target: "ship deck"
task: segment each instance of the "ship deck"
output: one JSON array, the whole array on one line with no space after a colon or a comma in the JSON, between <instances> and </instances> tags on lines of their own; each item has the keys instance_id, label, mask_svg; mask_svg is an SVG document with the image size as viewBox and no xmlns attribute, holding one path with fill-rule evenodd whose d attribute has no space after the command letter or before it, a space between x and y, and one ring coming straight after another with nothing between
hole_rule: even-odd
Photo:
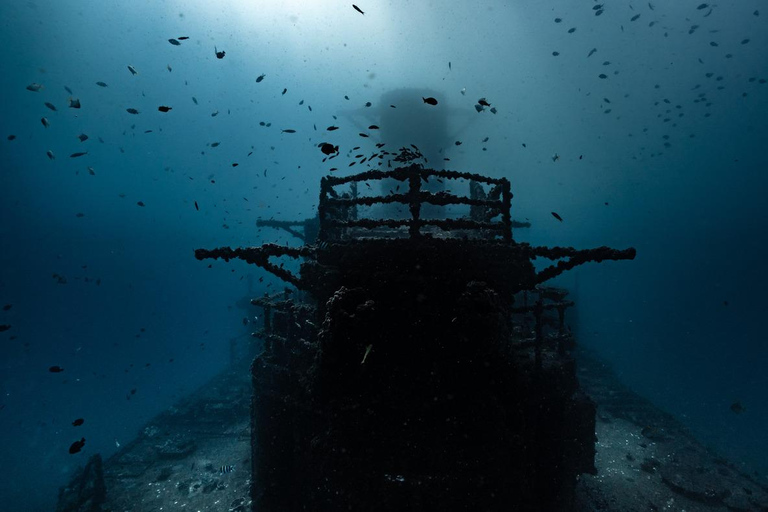
<instances>
[{"instance_id":1,"label":"ship deck","mask_svg":"<svg viewBox=\"0 0 768 512\"><path fill-rule=\"evenodd\" d=\"M723 511L768 509L768 488L736 465L711 452L695 439L691 433L674 418L624 386L602 362L582 351L577 351L581 387L598 404L596 475L581 475L577 490L577 511L623 511L674 510ZM243 366L225 370L200 389L150 421L134 440L103 463L106 498L101 510L123 512L193 510L243 512L251 510L250 487L250 444L249 407L251 395L249 371ZM220 473L220 466L235 465L234 472Z\"/></svg>"}]
</instances>

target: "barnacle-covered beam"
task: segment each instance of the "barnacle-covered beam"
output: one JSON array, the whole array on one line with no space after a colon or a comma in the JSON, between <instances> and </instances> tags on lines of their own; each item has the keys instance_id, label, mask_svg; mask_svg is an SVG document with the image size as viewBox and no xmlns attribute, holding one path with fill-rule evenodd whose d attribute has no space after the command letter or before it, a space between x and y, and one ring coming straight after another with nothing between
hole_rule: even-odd
<instances>
[{"instance_id":1,"label":"barnacle-covered beam","mask_svg":"<svg viewBox=\"0 0 768 512\"><path fill-rule=\"evenodd\" d=\"M569 247L549 247L540 246L536 247L527 247L524 251L531 260L537 257L544 257L553 260L568 258L568 261L559 261L555 264L548 267L537 273L536 279L538 284L555 277L564 272L584 263L591 262L601 262L607 260L632 260L636 257L636 252L635 248L631 248L620 250L604 246L596 248L583 250L579 250Z\"/></svg>"},{"instance_id":2,"label":"barnacle-covered beam","mask_svg":"<svg viewBox=\"0 0 768 512\"><path fill-rule=\"evenodd\" d=\"M258 266L270 272L279 278L299 288L303 288L303 284L301 279L282 267L269 262L270 257L288 256L294 258L313 256L315 251L314 246L304 246L299 248L287 247L274 244L266 244L259 247L239 248L222 247L211 250L203 249L195 249L195 256L197 260L222 258L225 262L234 259L239 259Z\"/></svg>"}]
</instances>

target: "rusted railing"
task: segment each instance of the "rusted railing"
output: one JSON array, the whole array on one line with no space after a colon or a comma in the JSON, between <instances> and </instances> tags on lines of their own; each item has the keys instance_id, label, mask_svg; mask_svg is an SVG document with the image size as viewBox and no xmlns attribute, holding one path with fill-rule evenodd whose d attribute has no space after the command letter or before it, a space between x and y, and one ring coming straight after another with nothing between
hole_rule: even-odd
<instances>
[{"instance_id":1,"label":"rusted railing","mask_svg":"<svg viewBox=\"0 0 768 512\"><path fill-rule=\"evenodd\" d=\"M456 229L475 230L487 230L495 233L509 243L512 239L512 224L510 212L512 195L509 182L506 178L495 179L472 173L427 169L415 164L390 171L373 170L346 177L328 176L322 178L318 211L320 224L319 241L336 239L341 231L350 228L362 228L367 229L408 227L409 237L416 238L421 236L421 227L434 226L447 231ZM433 193L422 189L422 183L428 183L430 178L464 179L499 187L498 199L483 199L458 196L444 191ZM408 190L401 194L391 194L384 196L340 196L332 187L349 183L356 184L363 181L392 179L408 183ZM465 205L486 208L490 218L500 215L500 222L483 222L466 218L454 219L421 219L421 208L424 203L438 206ZM393 203L408 205L411 218L403 219L356 219L346 213L360 205L389 204Z\"/></svg>"}]
</instances>

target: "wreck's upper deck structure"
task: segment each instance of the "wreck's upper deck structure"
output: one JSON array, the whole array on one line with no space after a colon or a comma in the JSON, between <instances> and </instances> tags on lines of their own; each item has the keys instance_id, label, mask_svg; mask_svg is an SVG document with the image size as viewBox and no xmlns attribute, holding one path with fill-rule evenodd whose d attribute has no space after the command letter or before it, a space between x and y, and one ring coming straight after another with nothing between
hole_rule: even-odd
<instances>
[{"instance_id":1,"label":"wreck's upper deck structure","mask_svg":"<svg viewBox=\"0 0 768 512\"><path fill-rule=\"evenodd\" d=\"M400 156L407 165L388 171L372 170L346 177L328 176L322 179L314 243L306 233L300 248L267 244L260 247L195 251L198 258L238 258L260 266L309 294L303 304L291 300L265 307L266 349L253 364L253 503L259 511L418 510L568 510L577 474L594 471L594 406L579 390L561 317L556 344L545 343L544 311L563 310L571 304L563 300L546 302L544 293L532 304L516 304L514 297L575 266L590 261L633 259L635 250L534 247L513 241L510 182L469 173L428 169L410 162L415 155L404 148ZM534 316L531 342L523 342L526 324L515 325L514 315ZM274 260L287 257L302 260L298 273ZM559 261L538 271L531 261L541 257ZM464 183L467 195L451 193ZM360 194L362 187L382 194Z\"/></svg>"},{"instance_id":2,"label":"wreck's upper deck structure","mask_svg":"<svg viewBox=\"0 0 768 512\"><path fill-rule=\"evenodd\" d=\"M388 171L372 170L346 177L328 176L321 179L317 223L307 221L296 223L275 222L272 226L284 228L303 239L305 245L297 248L268 244L258 247L232 249L196 250L196 258L239 258L262 267L299 288L314 291L325 288L311 268L316 264L325 265L338 263L342 252L349 258L364 258L373 266L376 253L389 262L390 252L399 253L415 250L414 257L419 255L436 260L450 260L462 273L468 270L460 265L474 262L481 274L473 277L490 277L489 267L502 271L494 274L493 282L508 282L506 290L512 293L532 288L578 265L592 261L634 259L636 249L617 250L606 247L586 250L558 247L536 247L513 241L513 227L530 227L530 223L514 222L511 217L512 192L509 181L504 178L490 178L477 174L445 170L426 169L417 163ZM443 185L446 180L465 181L470 193L465 196L442 190L437 192L426 190L426 186L437 181ZM394 215L390 218L363 217L358 213L361 207L404 205L407 212L405 218L393 208L382 209ZM268 260L280 256L306 258L307 262L298 276ZM358 193L362 185L372 182L393 183L388 194L363 196ZM444 218L444 207L469 206L468 214L458 218ZM535 258L548 258L559 262L536 273L531 263ZM317 239L294 232L290 227L300 225ZM345 259L342 268L357 268ZM424 209L430 209L430 218L423 215ZM349 185L348 191L336 190Z\"/></svg>"}]
</instances>

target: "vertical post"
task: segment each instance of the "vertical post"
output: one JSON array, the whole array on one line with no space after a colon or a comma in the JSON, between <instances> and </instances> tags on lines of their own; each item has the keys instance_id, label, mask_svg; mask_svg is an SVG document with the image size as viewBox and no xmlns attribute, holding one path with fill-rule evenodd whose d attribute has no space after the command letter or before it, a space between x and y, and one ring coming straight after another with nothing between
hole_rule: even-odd
<instances>
[{"instance_id":1,"label":"vertical post","mask_svg":"<svg viewBox=\"0 0 768 512\"><path fill-rule=\"evenodd\" d=\"M504 225L504 241L508 242L512 241L511 205L511 200L512 196L510 186L510 182L504 178L501 184L502 188L502 222Z\"/></svg>"},{"instance_id":2,"label":"vertical post","mask_svg":"<svg viewBox=\"0 0 768 512\"><path fill-rule=\"evenodd\" d=\"M326 201L327 201L329 185L326 177L322 177L320 184L320 193L318 205L319 233L318 231L317 241L323 241L327 239L327 206Z\"/></svg>"},{"instance_id":3,"label":"vertical post","mask_svg":"<svg viewBox=\"0 0 768 512\"><path fill-rule=\"evenodd\" d=\"M420 214L421 204L420 200L421 178L418 167L414 165L412 165L409 170L410 173L408 178L409 182L409 207L412 219L409 225L409 234L411 238L418 238L420 235Z\"/></svg>"},{"instance_id":4,"label":"vertical post","mask_svg":"<svg viewBox=\"0 0 768 512\"><path fill-rule=\"evenodd\" d=\"M541 360L543 341L543 324L542 320L544 308L543 307L543 300L541 295L534 306L534 314L536 323L535 326L535 360L536 368L540 369L542 365L542 358Z\"/></svg>"},{"instance_id":5,"label":"vertical post","mask_svg":"<svg viewBox=\"0 0 768 512\"><path fill-rule=\"evenodd\" d=\"M565 355L566 351L565 346L565 329L564 318L566 306L561 306L557 308L559 320L558 331L558 352L560 356Z\"/></svg>"},{"instance_id":6,"label":"vertical post","mask_svg":"<svg viewBox=\"0 0 768 512\"><path fill-rule=\"evenodd\" d=\"M265 305L263 314L264 330L266 334L272 334L271 310L270 306Z\"/></svg>"}]
</instances>

